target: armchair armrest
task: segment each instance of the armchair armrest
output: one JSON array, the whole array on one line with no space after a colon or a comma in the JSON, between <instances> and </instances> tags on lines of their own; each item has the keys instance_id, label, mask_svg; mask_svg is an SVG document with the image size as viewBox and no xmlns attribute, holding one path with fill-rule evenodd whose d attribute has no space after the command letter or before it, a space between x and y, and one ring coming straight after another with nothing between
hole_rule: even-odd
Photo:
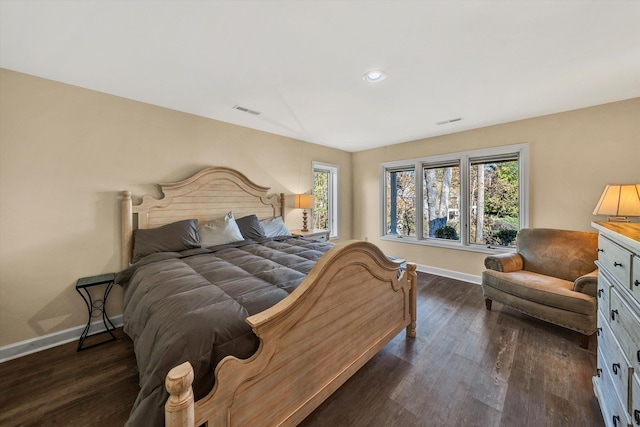
<instances>
[{"instance_id":1,"label":"armchair armrest","mask_svg":"<svg viewBox=\"0 0 640 427\"><path fill-rule=\"evenodd\" d=\"M578 278L574 282L573 291L580 292L593 297L596 297L597 291L597 285L598 269L593 271Z\"/></svg>"},{"instance_id":2,"label":"armchair armrest","mask_svg":"<svg viewBox=\"0 0 640 427\"><path fill-rule=\"evenodd\" d=\"M524 265L522 257L519 253L515 252L513 253L506 253L488 256L484 260L485 267L488 269L494 270L502 272L510 272L522 270Z\"/></svg>"}]
</instances>

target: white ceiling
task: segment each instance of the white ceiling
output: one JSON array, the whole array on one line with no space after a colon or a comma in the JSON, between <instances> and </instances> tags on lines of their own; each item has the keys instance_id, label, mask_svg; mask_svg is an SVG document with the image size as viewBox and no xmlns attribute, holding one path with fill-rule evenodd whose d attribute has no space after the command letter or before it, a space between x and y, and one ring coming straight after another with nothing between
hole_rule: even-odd
<instances>
[{"instance_id":1,"label":"white ceiling","mask_svg":"<svg viewBox=\"0 0 640 427\"><path fill-rule=\"evenodd\" d=\"M6 68L119 96L319 144L355 151L621 100L640 96L640 1L482 1L152 1L0 0L0 66ZM367 70L380 68L388 73L386 81L366 84L361 77ZM263 113L258 116L231 109L235 104ZM463 120L441 126L435 123L460 116Z\"/></svg>"}]
</instances>

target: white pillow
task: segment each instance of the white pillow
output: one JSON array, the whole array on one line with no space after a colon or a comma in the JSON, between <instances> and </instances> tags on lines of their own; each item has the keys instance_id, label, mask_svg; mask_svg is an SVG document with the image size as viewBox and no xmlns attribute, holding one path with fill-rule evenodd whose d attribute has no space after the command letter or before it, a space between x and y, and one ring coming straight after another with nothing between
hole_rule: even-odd
<instances>
[{"instance_id":1,"label":"white pillow","mask_svg":"<svg viewBox=\"0 0 640 427\"><path fill-rule=\"evenodd\" d=\"M230 212L222 218L204 224L198 229L201 246L206 247L244 240L244 239L237 225L232 212Z\"/></svg>"},{"instance_id":2,"label":"white pillow","mask_svg":"<svg viewBox=\"0 0 640 427\"><path fill-rule=\"evenodd\" d=\"M291 235L289 230L283 222L282 217L278 216L278 217L267 219L260 221L265 233L266 237L287 236Z\"/></svg>"}]
</instances>

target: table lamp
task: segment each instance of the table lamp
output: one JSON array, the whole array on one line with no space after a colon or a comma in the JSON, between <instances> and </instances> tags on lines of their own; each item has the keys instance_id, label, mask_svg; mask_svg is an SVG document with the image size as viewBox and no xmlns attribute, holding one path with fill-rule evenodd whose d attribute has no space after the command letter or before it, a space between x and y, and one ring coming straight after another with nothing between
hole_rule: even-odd
<instances>
[{"instance_id":1,"label":"table lamp","mask_svg":"<svg viewBox=\"0 0 640 427\"><path fill-rule=\"evenodd\" d=\"M313 208L314 204L314 196L305 194L300 194L295 196L295 208L299 209L303 209L303 227L301 231L305 232L309 231L307 227L307 209Z\"/></svg>"},{"instance_id":2,"label":"table lamp","mask_svg":"<svg viewBox=\"0 0 640 427\"><path fill-rule=\"evenodd\" d=\"M636 217L640 216L640 184L625 184L623 185L606 185L606 186L593 212L594 215L609 215L608 220L614 222L629 222L628 216Z\"/></svg>"}]
</instances>

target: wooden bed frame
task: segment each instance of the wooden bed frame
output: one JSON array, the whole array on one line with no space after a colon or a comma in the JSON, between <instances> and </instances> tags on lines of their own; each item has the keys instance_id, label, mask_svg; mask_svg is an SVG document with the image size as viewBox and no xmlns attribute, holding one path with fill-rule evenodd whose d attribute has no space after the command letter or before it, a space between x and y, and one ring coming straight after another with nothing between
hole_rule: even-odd
<instances>
[{"instance_id":1,"label":"wooden bed frame","mask_svg":"<svg viewBox=\"0 0 640 427\"><path fill-rule=\"evenodd\" d=\"M173 368L166 377L166 386L170 396L165 406L166 426L199 426L205 423L209 426L294 425L299 423L400 332L406 328L407 337L416 336L416 265L408 262L406 270L398 277L399 264L390 260L373 244L362 241L351 241L337 244L321 258L294 292L274 306L247 319L261 343L256 353L249 359L242 360L229 356L222 360L215 369L215 386L207 396L195 403L191 386L194 374L189 361ZM123 268L129 265L131 258L135 214L137 228L152 228L183 219L197 218L201 222L218 218L232 210L237 218L254 213L261 219L280 215L284 218L285 194L267 196L269 188L256 185L239 172L228 168L212 166L183 181L160 185L165 197L159 200L149 196L143 197L141 204L133 206L130 192L122 192L122 256Z\"/></svg>"}]
</instances>

